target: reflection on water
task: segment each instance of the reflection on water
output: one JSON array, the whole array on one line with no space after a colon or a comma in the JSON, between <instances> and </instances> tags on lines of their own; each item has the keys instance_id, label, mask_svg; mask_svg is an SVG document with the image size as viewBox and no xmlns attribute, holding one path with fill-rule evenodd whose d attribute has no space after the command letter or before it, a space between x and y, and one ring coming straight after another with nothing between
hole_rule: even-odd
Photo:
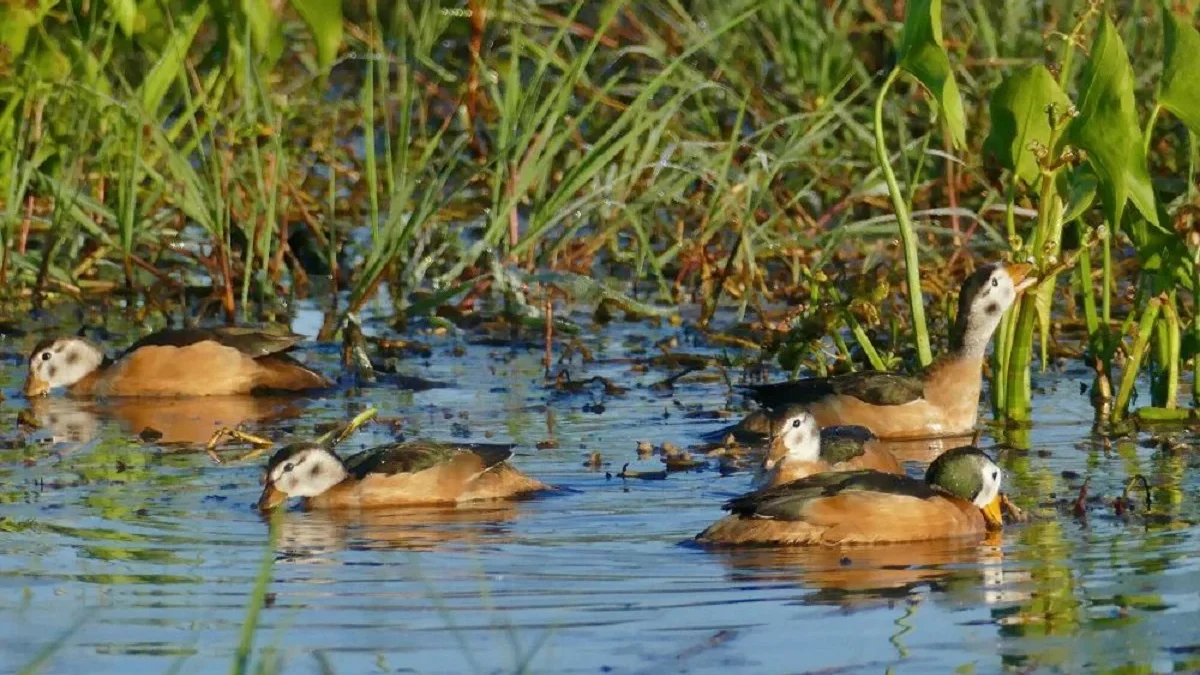
<instances>
[{"instance_id":1,"label":"reflection on water","mask_svg":"<svg viewBox=\"0 0 1200 675\"><path fill-rule=\"evenodd\" d=\"M1003 553L998 535L980 544L971 540L953 540L877 546L717 549L713 553L722 556L730 568L730 581L750 578L792 582L819 591L806 600L816 603L850 604L904 597L923 587L954 588L973 593L977 602L985 602L997 598L993 589L1003 584Z\"/></svg>"},{"instance_id":2,"label":"reflection on water","mask_svg":"<svg viewBox=\"0 0 1200 675\"><path fill-rule=\"evenodd\" d=\"M242 425L275 439L314 433L319 425L377 405L381 421L348 441L346 453L398 436L519 443L516 466L566 491L556 495L466 509L414 509L351 513L288 511L284 517L255 645L279 655L282 672L509 672L524 663L537 672L914 672L1083 671L1190 672L1200 667L1197 507L1195 436L1181 435L1174 446L1134 441L1105 444L1091 435L1091 411L1075 380L1063 374L1039 378L1048 405L1038 407L1028 450L998 450L989 431L978 442L998 456L1014 501L1044 518L989 541L851 548L708 550L681 544L722 515L719 504L749 487L748 471L722 476L712 460L704 470L669 473L664 480L624 480L614 475L626 461L631 472L662 470L659 456L637 457L638 442L691 446L730 421L712 413L729 401L721 378L681 378L671 390L655 386L670 372L632 367L662 337L675 334L690 352L717 354L726 347L700 344L683 330L614 324L585 339L596 360L571 371L577 381L601 375L629 390L617 393L593 386L572 394L543 387L540 351L448 337L431 339L432 357L398 363L403 373L457 385L413 393L381 386L310 401L251 398L88 402L51 398L27 404L19 395L20 362L0 366L0 414L13 421L21 410L42 428L15 427L0 436L0 665L14 672L81 620L41 673L228 672L269 529L253 506L260 487L260 463L215 465L201 452L178 452L178 445L202 445L218 427ZM1153 514L1115 515L1110 502L1135 473L1150 481ZM889 444L915 475L936 453L972 438ZM1085 518L1072 517L1069 506L1086 477L1093 497ZM307 360L336 373L336 353L317 350ZM599 452L604 471L584 466Z\"/></svg>"},{"instance_id":3,"label":"reflection on water","mask_svg":"<svg viewBox=\"0 0 1200 675\"><path fill-rule=\"evenodd\" d=\"M293 512L282 523L278 550L293 560L328 554L342 549L434 551L450 543L469 544L484 541L493 544L505 541L506 527L520 515L519 502L486 502L457 508L435 507L396 508L355 511L323 511Z\"/></svg>"},{"instance_id":4,"label":"reflection on water","mask_svg":"<svg viewBox=\"0 0 1200 675\"><path fill-rule=\"evenodd\" d=\"M92 439L98 432L101 418L111 419L119 423L125 434L141 436L163 445L180 444L203 445L222 427L232 428L293 418L302 414L304 402L296 398L239 396L215 396L198 398L115 398L96 401L65 398L40 398L29 401L30 413L37 424L45 428L55 443L82 443Z\"/></svg>"}]
</instances>

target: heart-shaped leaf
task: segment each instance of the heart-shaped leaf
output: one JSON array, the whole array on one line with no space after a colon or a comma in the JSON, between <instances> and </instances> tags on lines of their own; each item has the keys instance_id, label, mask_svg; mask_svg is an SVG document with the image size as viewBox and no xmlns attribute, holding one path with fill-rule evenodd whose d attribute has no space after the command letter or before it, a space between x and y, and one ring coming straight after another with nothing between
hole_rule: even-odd
<instances>
[{"instance_id":1,"label":"heart-shaped leaf","mask_svg":"<svg viewBox=\"0 0 1200 675\"><path fill-rule=\"evenodd\" d=\"M1195 134L1200 134L1200 34L1187 19L1177 16L1164 5L1164 68L1162 77L1160 101L1161 105L1178 117Z\"/></svg>"},{"instance_id":2,"label":"heart-shaped leaf","mask_svg":"<svg viewBox=\"0 0 1200 675\"><path fill-rule=\"evenodd\" d=\"M1040 173L1036 158L1028 146L1035 141L1047 147L1051 144L1051 126L1046 110L1048 105L1055 104L1060 115L1069 107L1070 101L1049 72L1044 66L1036 65L1017 72L1006 78L994 92L990 101L991 128L984 145L985 152L994 155L1004 167L1015 173L1023 181L1030 184Z\"/></svg>"},{"instance_id":3,"label":"heart-shaped leaf","mask_svg":"<svg viewBox=\"0 0 1200 675\"><path fill-rule=\"evenodd\" d=\"M961 147L965 144L965 121L961 98L943 43L941 27L941 0L910 0L907 5L899 55L899 67L916 77L933 95L949 128L954 146Z\"/></svg>"},{"instance_id":4,"label":"heart-shaped leaf","mask_svg":"<svg viewBox=\"0 0 1200 675\"><path fill-rule=\"evenodd\" d=\"M1096 173L1107 216L1114 227L1119 226L1126 201L1131 199L1139 211L1153 225L1158 225L1156 202L1141 144L1142 135L1134 100L1134 76L1123 41L1109 17L1104 15L1088 60L1083 68L1080 92L1079 116L1073 120L1068 129L1065 141L1087 151L1089 161Z\"/></svg>"},{"instance_id":5,"label":"heart-shaped leaf","mask_svg":"<svg viewBox=\"0 0 1200 675\"><path fill-rule=\"evenodd\" d=\"M1058 175L1060 194L1068 194L1067 209L1062 221L1070 222L1082 216L1091 206L1095 200L1098 180L1090 166L1083 165L1068 173L1064 172Z\"/></svg>"}]
</instances>

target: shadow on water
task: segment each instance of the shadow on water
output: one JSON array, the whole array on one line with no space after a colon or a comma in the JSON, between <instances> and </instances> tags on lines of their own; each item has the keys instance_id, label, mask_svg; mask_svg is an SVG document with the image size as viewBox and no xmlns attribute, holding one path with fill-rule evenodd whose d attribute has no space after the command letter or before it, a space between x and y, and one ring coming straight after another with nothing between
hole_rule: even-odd
<instances>
[{"instance_id":1,"label":"shadow on water","mask_svg":"<svg viewBox=\"0 0 1200 675\"><path fill-rule=\"evenodd\" d=\"M744 412L712 365L730 351L682 329L615 322L575 339L589 351L554 364L571 375L546 384L538 339L476 341L472 335L421 335L429 351L395 359L396 380L315 399L232 399L85 402L54 397L29 404L19 395L23 361L7 357L0 365L0 416L25 419L0 438L0 620L6 627L0 653L5 669L30 663L52 645L41 672L225 672L241 637L268 530L255 508L263 460L217 465L200 449L219 427L237 426L274 440L314 435L372 405L379 418L340 447L345 452L403 437L517 443L516 466L564 491L557 495L467 509L411 509L358 513L286 512L258 625L257 650L273 649L283 672L408 670L447 673L529 669L556 672L880 672L995 672L1003 670L1178 672L1200 667L1197 532L1195 435L1181 432L1168 444L1143 436L1107 443L1093 434L1091 409L1072 374L1040 375L1047 402L1035 409L1031 452L998 447L987 427L978 443L998 457L1015 502L1038 517L992 541L808 550L706 550L678 545L721 516L720 503L747 489L752 475L744 466L724 467L698 450L692 470L664 472L664 444L690 449ZM967 438L893 445L914 476L939 451L972 441ZM1112 502L1137 473L1151 484L1151 505L1116 514ZM320 348L304 354L308 364L338 374L337 350ZM664 359L654 344L677 337L690 360ZM406 376L449 384L416 392L396 388ZM1082 517L1072 509L1086 479L1089 495ZM317 328L301 319L293 329L311 335ZM7 344L4 351L23 354L24 344ZM80 616L80 627L56 644Z\"/></svg>"}]
</instances>

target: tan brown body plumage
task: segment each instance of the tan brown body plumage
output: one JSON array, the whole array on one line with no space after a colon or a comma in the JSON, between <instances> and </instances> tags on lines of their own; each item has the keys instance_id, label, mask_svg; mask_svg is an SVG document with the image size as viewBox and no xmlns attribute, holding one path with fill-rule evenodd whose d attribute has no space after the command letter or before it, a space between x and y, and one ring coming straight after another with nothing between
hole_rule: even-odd
<instances>
[{"instance_id":1,"label":"tan brown body plumage","mask_svg":"<svg viewBox=\"0 0 1200 675\"><path fill-rule=\"evenodd\" d=\"M960 434L973 430L977 422L982 380L982 359L958 358L935 362L923 375L923 398L899 405L875 405L849 395L834 395L821 398L807 406L821 427L839 425L863 425L881 438L894 439L922 438Z\"/></svg>"},{"instance_id":2,"label":"tan brown body plumage","mask_svg":"<svg viewBox=\"0 0 1200 675\"><path fill-rule=\"evenodd\" d=\"M726 516L712 525L697 537L701 541L720 544L834 545L924 541L969 536L983 536L986 532L985 520L977 507L965 500L938 494L926 499L910 496L868 493L838 495L814 500L806 507L799 521L746 518L736 515Z\"/></svg>"},{"instance_id":3,"label":"tan brown body plumage","mask_svg":"<svg viewBox=\"0 0 1200 675\"><path fill-rule=\"evenodd\" d=\"M428 505L454 505L485 500L508 499L548 489L547 485L522 473L507 463L514 446L497 444L449 444L415 441L371 448L341 461L329 448L314 444L300 444L280 449L268 463L266 484L259 501L260 508L272 508L295 496L304 498L305 507L312 509L360 509Z\"/></svg>"},{"instance_id":4,"label":"tan brown body plumage","mask_svg":"<svg viewBox=\"0 0 1200 675\"><path fill-rule=\"evenodd\" d=\"M161 331L141 339L115 360L103 358L97 347L79 338L63 338L40 345L35 349L25 389L27 395L33 396L45 393L55 386L64 386L70 396L80 397L174 397L239 395L269 391L301 391L330 388L332 383L284 353L295 345L301 336L271 334L240 328L220 328L209 330L194 329ZM96 364L78 379L68 380L69 384L56 385L55 378L76 367L81 360L92 360Z\"/></svg>"},{"instance_id":5,"label":"tan brown body plumage","mask_svg":"<svg viewBox=\"0 0 1200 675\"><path fill-rule=\"evenodd\" d=\"M321 495L306 499L305 508L320 509L366 509L398 506L445 505L487 500L506 499L547 489L546 485L523 474L506 463L485 469L482 465L482 461L465 458L447 464L408 474L386 475L369 475L362 479L345 481Z\"/></svg>"},{"instance_id":6,"label":"tan brown body plumage","mask_svg":"<svg viewBox=\"0 0 1200 675\"><path fill-rule=\"evenodd\" d=\"M732 513L701 532L695 539L703 544L726 545L768 544L773 545L840 545L915 542L984 535L991 527L1002 528L1000 488L1001 472L989 456L971 445L950 450L931 463L924 480L870 470L818 474L750 492L726 503L724 508Z\"/></svg>"},{"instance_id":7,"label":"tan brown body plumage","mask_svg":"<svg viewBox=\"0 0 1200 675\"><path fill-rule=\"evenodd\" d=\"M867 469L898 475L904 473L904 469L896 458L885 450L875 447L867 450L863 455L841 462L833 463L821 460L810 462L783 460L778 463L768 472L763 484L767 487L773 487L820 473L853 471Z\"/></svg>"}]
</instances>

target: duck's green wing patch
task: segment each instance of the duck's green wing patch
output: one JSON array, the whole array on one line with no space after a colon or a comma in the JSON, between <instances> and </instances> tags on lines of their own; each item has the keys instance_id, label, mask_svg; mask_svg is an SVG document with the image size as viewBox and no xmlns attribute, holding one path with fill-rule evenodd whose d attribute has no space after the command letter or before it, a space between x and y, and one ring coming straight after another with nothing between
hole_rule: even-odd
<instances>
[{"instance_id":1,"label":"duck's green wing patch","mask_svg":"<svg viewBox=\"0 0 1200 675\"><path fill-rule=\"evenodd\" d=\"M810 404L833 395L840 395L853 397L873 405L888 406L906 404L923 398L924 392L923 382L917 377L902 374L873 371L866 371L845 374L828 378L810 378L792 381L743 387L755 401L767 408L776 409L791 404Z\"/></svg>"},{"instance_id":2,"label":"duck's green wing patch","mask_svg":"<svg viewBox=\"0 0 1200 675\"><path fill-rule=\"evenodd\" d=\"M371 474L387 474L414 473L449 462L461 453L470 452L480 456L485 466L490 467L510 457L514 446L498 444L447 444L428 442L411 442L381 446L365 450L346 459L345 463L348 473L360 480Z\"/></svg>"},{"instance_id":3,"label":"duck's green wing patch","mask_svg":"<svg viewBox=\"0 0 1200 675\"><path fill-rule=\"evenodd\" d=\"M847 461L864 454L866 444L877 438L868 428L857 425L840 425L822 428L820 432L820 458L831 464L836 464Z\"/></svg>"},{"instance_id":4,"label":"duck's green wing patch","mask_svg":"<svg viewBox=\"0 0 1200 675\"><path fill-rule=\"evenodd\" d=\"M911 478L870 470L819 474L771 488L748 493L725 503L724 509L743 517L767 518L782 520L799 520L806 504L815 499L834 496L852 491L874 492L910 496L925 499L932 497L935 493L925 482Z\"/></svg>"},{"instance_id":5,"label":"duck's green wing patch","mask_svg":"<svg viewBox=\"0 0 1200 675\"><path fill-rule=\"evenodd\" d=\"M873 405L888 406L903 405L924 398L924 385L920 379L909 375L871 371L864 372L850 373L833 378L833 388L838 394L853 397Z\"/></svg>"},{"instance_id":6,"label":"duck's green wing patch","mask_svg":"<svg viewBox=\"0 0 1200 675\"><path fill-rule=\"evenodd\" d=\"M237 350L255 359L289 350L304 337L290 333L275 333L244 327L218 327L209 329L201 328L173 329L156 332L141 339L125 350L123 356L143 347L152 346L163 346L186 347L200 342L211 341Z\"/></svg>"}]
</instances>

